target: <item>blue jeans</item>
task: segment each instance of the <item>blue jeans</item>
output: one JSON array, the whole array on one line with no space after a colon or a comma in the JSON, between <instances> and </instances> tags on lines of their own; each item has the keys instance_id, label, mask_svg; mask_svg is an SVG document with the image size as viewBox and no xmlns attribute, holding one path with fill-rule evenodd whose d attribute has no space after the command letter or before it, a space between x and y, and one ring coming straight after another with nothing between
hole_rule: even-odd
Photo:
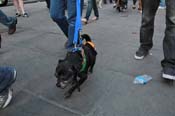
<instances>
[{"instance_id":1,"label":"blue jeans","mask_svg":"<svg viewBox=\"0 0 175 116\"><path fill-rule=\"evenodd\" d=\"M63 32L68 39L68 43L66 47L67 49L68 47L68 49L73 47L73 43L75 27L76 13L76 0L51 0L50 13L51 17L56 24L60 27ZM67 7L68 15L68 19L65 15L65 11Z\"/></svg>"},{"instance_id":2,"label":"blue jeans","mask_svg":"<svg viewBox=\"0 0 175 116\"><path fill-rule=\"evenodd\" d=\"M17 76L14 74L15 69L11 67L0 67L0 93L5 90L9 88L15 81L16 77L13 76Z\"/></svg>"},{"instance_id":3,"label":"blue jeans","mask_svg":"<svg viewBox=\"0 0 175 116\"><path fill-rule=\"evenodd\" d=\"M163 68L171 68L175 70L175 11L175 0L166 0L166 25L165 34L163 42L163 44L164 58L161 63ZM152 41L154 29L154 21L156 13L157 10L159 6L160 0L142 0L143 4L142 2L143 9L142 13L142 21L140 31L140 47L146 50L150 50L152 48L153 44L153 39Z\"/></svg>"},{"instance_id":4,"label":"blue jeans","mask_svg":"<svg viewBox=\"0 0 175 116\"><path fill-rule=\"evenodd\" d=\"M96 0L88 0L88 5L85 18L88 20L91 14L92 8L94 11L94 15L97 17L99 17L99 14L96 2Z\"/></svg>"},{"instance_id":5,"label":"blue jeans","mask_svg":"<svg viewBox=\"0 0 175 116\"><path fill-rule=\"evenodd\" d=\"M1 9L0 11L0 23L1 23L6 26L9 27L14 26L16 22L15 23L16 19L15 17L11 17L5 16L7 15L3 13Z\"/></svg>"},{"instance_id":6,"label":"blue jeans","mask_svg":"<svg viewBox=\"0 0 175 116\"><path fill-rule=\"evenodd\" d=\"M160 6L165 7L165 0L160 0Z\"/></svg>"}]
</instances>

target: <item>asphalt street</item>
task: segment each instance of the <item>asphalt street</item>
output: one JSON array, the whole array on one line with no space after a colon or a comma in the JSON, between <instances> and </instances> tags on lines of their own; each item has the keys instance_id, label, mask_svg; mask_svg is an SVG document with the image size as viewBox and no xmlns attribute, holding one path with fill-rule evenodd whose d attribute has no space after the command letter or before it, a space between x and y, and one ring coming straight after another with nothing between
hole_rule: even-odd
<instances>
[{"instance_id":1,"label":"asphalt street","mask_svg":"<svg viewBox=\"0 0 175 116\"><path fill-rule=\"evenodd\" d=\"M162 41L163 41L165 25L165 10L158 10L155 22L154 41L154 45L151 51L152 55L147 56L146 58L140 61L134 59L134 55L139 45L139 30L141 22L141 15L137 10L133 10L130 1L129 3L127 12L119 13L114 9L112 4L103 5L103 9L99 9L100 15L99 20L83 26L83 33L88 33L92 38L96 45L98 53L96 65L95 65L93 74L89 75L88 79L81 87L81 92L75 91L70 99L63 99L64 90L59 89L55 86L56 82L54 75L55 68L59 59L64 59L66 52L64 45L66 38L58 27L51 19L49 15L49 11L44 2L38 2L36 3L26 4L25 7L31 17L27 18L19 17L18 21L16 34L8 35L6 26L0 25L0 32L2 35L2 47L0 50L0 66L6 66L8 65L16 67L18 76L13 88L14 90L13 99L9 106L5 109L0 111L0 116L175 116L175 85L171 86L162 80L161 75L161 67L160 62L163 58ZM139 85L133 84L133 81L136 76L145 74L150 75L153 79L148 83L144 85ZM13 6L9 6L0 8L10 16L15 16L15 10ZM83 15L85 15L85 9Z\"/></svg>"}]
</instances>

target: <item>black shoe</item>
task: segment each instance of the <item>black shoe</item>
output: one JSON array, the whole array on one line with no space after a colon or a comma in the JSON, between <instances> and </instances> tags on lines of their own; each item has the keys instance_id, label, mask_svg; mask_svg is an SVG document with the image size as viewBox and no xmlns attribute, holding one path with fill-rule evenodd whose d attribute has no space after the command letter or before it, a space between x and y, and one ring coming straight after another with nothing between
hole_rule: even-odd
<instances>
[{"instance_id":1,"label":"black shoe","mask_svg":"<svg viewBox=\"0 0 175 116\"><path fill-rule=\"evenodd\" d=\"M140 60L147 56L149 53L149 51L144 49L140 47L136 52L135 57L134 55L135 59Z\"/></svg>"},{"instance_id":2,"label":"black shoe","mask_svg":"<svg viewBox=\"0 0 175 116\"><path fill-rule=\"evenodd\" d=\"M15 16L15 20L13 25L9 27L8 34L12 34L15 33L16 29L17 19Z\"/></svg>"},{"instance_id":3,"label":"black shoe","mask_svg":"<svg viewBox=\"0 0 175 116\"><path fill-rule=\"evenodd\" d=\"M162 74L162 78L170 80L175 80L175 69L171 68L163 68Z\"/></svg>"}]
</instances>

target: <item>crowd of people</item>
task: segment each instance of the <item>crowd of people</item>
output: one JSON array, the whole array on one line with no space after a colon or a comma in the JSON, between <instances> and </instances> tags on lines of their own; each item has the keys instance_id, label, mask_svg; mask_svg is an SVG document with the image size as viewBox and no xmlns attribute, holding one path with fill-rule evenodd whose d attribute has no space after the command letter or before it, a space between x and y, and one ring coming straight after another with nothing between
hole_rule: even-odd
<instances>
[{"instance_id":1,"label":"crowd of people","mask_svg":"<svg viewBox=\"0 0 175 116\"><path fill-rule=\"evenodd\" d=\"M150 50L153 46L153 39L152 41L154 30L154 21L157 9L162 7L166 9L166 23L165 34L163 42L163 46L164 58L161 62L162 68L162 77L166 79L173 80L175 80L175 39L175 0L139 0L138 3L138 10L142 12L142 20L140 30L140 45L134 56L136 60L140 60L144 58L148 55ZM76 13L76 0L47 0L47 6L50 10L50 15L52 19L58 26L62 31L67 38L67 42L65 44L65 48L69 50L73 48L74 47L73 42L75 30ZM0 108L4 108L9 104L12 97L12 93L11 86L14 82L16 78L16 72L15 68L9 67L0 67ZM24 5L23 0L13 0L15 8L16 8L16 17L12 17L8 16L1 10L0 11L0 23L4 24L8 29L8 34L12 34L15 33L16 29L17 21L17 17L21 16L25 17L29 17L28 13L24 11ZM91 14L92 8L94 11L94 16L91 20L98 20L99 18L98 5L96 4L96 0L88 0L88 6L86 11L86 15L80 20L86 24L88 24L88 21ZM136 7L136 1L138 0L133 0L133 7L131 8L135 9ZM68 16L65 15L65 11L67 8ZM109 3L114 3L114 1L110 0ZM107 2L108 1L104 0L104 4L107 3ZM80 5L83 6L83 4Z\"/></svg>"}]
</instances>

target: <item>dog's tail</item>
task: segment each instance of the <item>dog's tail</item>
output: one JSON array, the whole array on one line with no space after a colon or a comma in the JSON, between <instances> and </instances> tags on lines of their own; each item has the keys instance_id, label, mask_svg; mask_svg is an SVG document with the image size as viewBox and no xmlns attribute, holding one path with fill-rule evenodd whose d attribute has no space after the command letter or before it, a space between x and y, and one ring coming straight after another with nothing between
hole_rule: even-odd
<instances>
[{"instance_id":1,"label":"dog's tail","mask_svg":"<svg viewBox=\"0 0 175 116\"><path fill-rule=\"evenodd\" d=\"M88 41L91 42L91 39L89 35L87 34L82 34L81 36L82 40L84 40L88 42Z\"/></svg>"}]
</instances>

